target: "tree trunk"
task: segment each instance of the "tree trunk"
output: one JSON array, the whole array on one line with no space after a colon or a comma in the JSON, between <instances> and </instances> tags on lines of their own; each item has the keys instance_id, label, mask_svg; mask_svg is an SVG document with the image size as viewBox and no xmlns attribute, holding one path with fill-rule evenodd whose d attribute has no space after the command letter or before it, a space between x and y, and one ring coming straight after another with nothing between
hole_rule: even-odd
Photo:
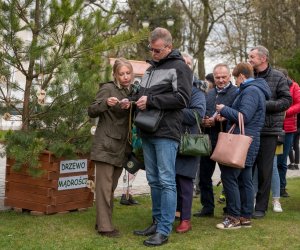
<instances>
[{"instance_id":1,"label":"tree trunk","mask_svg":"<svg viewBox=\"0 0 300 250\"><path fill-rule=\"evenodd\" d=\"M27 76L26 81L26 82L24 94L23 106L22 117L22 130L27 131L28 131L29 127L30 117L30 111L29 107L30 97L30 91L32 83L32 79L29 79Z\"/></svg>"},{"instance_id":2,"label":"tree trunk","mask_svg":"<svg viewBox=\"0 0 300 250\"><path fill-rule=\"evenodd\" d=\"M201 48L199 48L199 51L197 55L198 67L198 71L199 79L204 80L205 78L206 73L205 72L205 67L204 58L205 60L204 53L205 49L204 46L201 46Z\"/></svg>"}]
</instances>

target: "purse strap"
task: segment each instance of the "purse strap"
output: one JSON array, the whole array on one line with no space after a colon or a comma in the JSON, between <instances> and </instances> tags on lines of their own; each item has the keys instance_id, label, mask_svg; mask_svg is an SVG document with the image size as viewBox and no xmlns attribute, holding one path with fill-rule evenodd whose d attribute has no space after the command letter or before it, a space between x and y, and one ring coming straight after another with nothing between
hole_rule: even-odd
<instances>
[{"instance_id":1,"label":"purse strap","mask_svg":"<svg viewBox=\"0 0 300 250\"><path fill-rule=\"evenodd\" d=\"M145 85L145 87L142 95L143 97L147 89L150 85L150 81L152 80L154 70L152 68L149 72L149 76Z\"/></svg>"},{"instance_id":2,"label":"purse strap","mask_svg":"<svg viewBox=\"0 0 300 250\"><path fill-rule=\"evenodd\" d=\"M238 114L239 122L240 134L245 135L244 124L244 120L243 115L240 111Z\"/></svg>"},{"instance_id":3,"label":"purse strap","mask_svg":"<svg viewBox=\"0 0 300 250\"><path fill-rule=\"evenodd\" d=\"M132 111L133 113L132 109L133 109L132 107L134 102L132 101L131 100L129 115L129 122L128 126L129 124L128 137L128 141L130 144L131 146L132 142Z\"/></svg>"},{"instance_id":4,"label":"purse strap","mask_svg":"<svg viewBox=\"0 0 300 250\"><path fill-rule=\"evenodd\" d=\"M199 120L199 116L197 112L194 110L193 111L194 115L196 120L197 126L200 134L202 134L201 128Z\"/></svg>"},{"instance_id":5,"label":"purse strap","mask_svg":"<svg viewBox=\"0 0 300 250\"><path fill-rule=\"evenodd\" d=\"M245 135L244 127L244 123L243 114L240 112L238 112L238 120L240 132L240 134ZM234 130L236 126L236 124L234 123L229 130L228 133L233 133Z\"/></svg>"}]
</instances>

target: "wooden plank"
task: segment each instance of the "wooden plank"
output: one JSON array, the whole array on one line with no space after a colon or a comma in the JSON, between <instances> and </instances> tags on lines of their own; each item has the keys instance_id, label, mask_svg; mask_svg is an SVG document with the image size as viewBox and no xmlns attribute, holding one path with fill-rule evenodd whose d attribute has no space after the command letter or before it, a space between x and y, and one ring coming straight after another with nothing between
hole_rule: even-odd
<instances>
[{"instance_id":1,"label":"wooden plank","mask_svg":"<svg viewBox=\"0 0 300 250\"><path fill-rule=\"evenodd\" d=\"M49 170L49 171L44 168L43 174L38 177L39 178L44 178L49 180L58 179L59 175L59 174L57 170L58 169L54 169L54 171ZM7 174L13 173L27 176L31 176L30 175L27 170L29 169L27 168L23 168L18 171L13 170L11 166L9 165L7 165L6 170Z\"/></svg>"},{"instance_id":2,"label":"wooden plank","mask_svg":"<svg viewBox=\"0 0 300 250\"><path fill-rule=\"evenodd\" d=\"M4 201L5 206L15 207L19 209L25 209L35 211L42 212L46 214L50 214L59 213L67 211L78 210L85 209L93 206L93 201L89 201L88 204L86 201L82 201L69 203L60 204L56 206L47 205L21 200L11 199L5 198Z\"/></svg>"},{"instance_id":3,"label":"wooden plank","mask_svg":"<svg viewBox=\"0 0 300 250\"><path fill-rule=\"evenodd\" d=\"M78 189L74 189L64 190L60 190L54 189L53 192L53 196L62 196L70 194L79 195L84 195L85 193L89 193L91 192L89 188L80 188Z\"/></svg>"},{"instance_id":4,"label":"wooden plank","mask_svg":"<svg viewBox=\"0 0 300 250\"><path fill-rule=\"evenodd\" d=\"M59 167L58 163L53 163L43 162L41 166L40 165L40 169L46 171L44 172L50 171L59 173ZM20 170L17 171L13 169L13 164L7 164L6 166L6 170L11 172L27 174L28 176L28 167L25 165L22 166Z\"/></svg>"},{"instance_id":5,"label":"wooden plank","mask_svg":"<svg viewBox=\"0 0 300 250\"><path fill-rule=\"evenodd\" d=\"M45 205L56 205L56 198L55 198L51 196L40 195L34 194L27 192L17 191L19 190L8 189L6 193L6 197L9 197L9 199L13 199L18 200L21 202L23 202L24 201L37 203ZM27 207L23 207L21 208L25 208Z\"/></svg>"},{"instance_id":6,"label":"wooden plank","mask_svg":"<svg viewBox=\"0 0 300 250\"><path fill-rule=\"evenodd\" d=\"M39 161L52 163L58 160L56 159L58 158L55 158L54 154L49 151L44 150L40 155L39 157Z\"/></svg>"},{"instance_id":7,"label":"wooden plank","mask_svg":"<svg viewBox=\"0 0 300 250\"><path fill-rule=\"evenodd\" d=\"M70 194L58 196L53 197L55 205L57 205L66 203L70 203L84 201L88 204L89 204L89 202L93 200L94 197L92 193L90 192L91 193L85 192L87 193L75 194Z\"/></svg>"},{"instance_id":8,"label":"wooden plank","mask_svg":"<svg viewBox=\"0 0 300 250\"><path fill-rule=\"evenodd\" d=\"M8 158L7 159L6 164L11 166L14 165L15 161L14 159Z\"/></svg>"},{"instance_id":9,"label":"wooden plank","mask_svg":"<svg viewBox=\"0 0 300 250\"><path fill-rule=\"evenodd\" d=\"M41 156L39 158L41 165L41 169L57 172L59 172L60 161L65 159L62 159L64 158L59 159L50 154L41 154ZM88 170L89 174L94 175L95 167L94 161L88 160ZM7 168L13 166L15 161L14 159L7 158ZM27 173L27 169L26 165L23 165L21 171L25 173ZM88 158L84 157L80 159L86 159Z\"/></svg>"},{"instance_id":10,"label":"wooden plank","mask_svg":"<svg viewBox=\"0 0 300 250\"><path fill-rule=\"evenodd\" d=\"M34 185L43 187L47 187L57 189L58 185L58 180L49 180L42 178L34 178L29 176L17 174L15 173L6 173L6 181L11 182L9 181L21 183Z\"/></svg>"},{"instance_id":11,"label":"wooden plank","mask_svg":"<svg viewBox=\"0 0 300 250\"><path fill-rule=\"evenodd\" d=\"M55 211L56 212L60 212L67 211L76 210L84 208L88 208L93 206L93 202L92 200L87 203L86 201L72 202L68 203L60 204L54 207Z\"/></svg>"},{"instance_id":12,"label":"wooden plank","mask_svg":"<svg viewBox=\"0 0 300 250\"><path fill-rule=\"evenodd\" d=\"M42 187L34 185L23 183L13 182L11 181L6 183L6 195L8 191L13 190L18 191L32 193L30 194L42 195L46 197L48 197L53 196L55 189L53 188L46 187Z\"/></svg>"},{"instance_id":13,"label":"wooden plank","mask_svg":"<svg viewBox=\"0 0 300 250\"><path fill-rule=\"evenodd\" d=\"M45 214L45 213L37 211L30 211L30 214L36 216L40 216Z\"/></svg>"},{"instance_id":14,"label":"wooden plank","mask_svg":"<svg viewBox=\"0 0 300 250\"><path fill-rule=\"evenodd\" d=\"M4 201L5 206L7 206L19 208L25 209L42 212L47 213L45 214L55 213L52 209L51 211L51 206L37 203L20 200L5 198Z\"/></svg>"}]
</instances>

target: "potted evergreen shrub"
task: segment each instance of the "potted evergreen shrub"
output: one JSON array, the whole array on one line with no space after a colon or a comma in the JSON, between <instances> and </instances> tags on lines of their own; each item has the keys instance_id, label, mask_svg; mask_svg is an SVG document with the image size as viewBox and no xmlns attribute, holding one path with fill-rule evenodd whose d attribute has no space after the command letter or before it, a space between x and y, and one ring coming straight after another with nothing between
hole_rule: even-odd
<instances>
[{"instance_id":1,"label":"potted evergreen shrub","mask_svg":"<svg viewBox=\"0 0 300 250\"><path fill-rule=\"evenodd\" d=\"M4 143L7 159L6 205L47 213L51 213L80 208L84 206L91 206L93 198L85 186L87 179L93 179L93 166L86 157L90 149L90 133L91 123L87 115L86 109L98 89L98 83L105 80L109 73L109 65L106 58L106 52L126 43L137 41L147 36L146 30L133 34L129 32L118 32L120 23L114 14L115 4L103 7L100 2L78 0L50 1L34 0L32 1L1 1L0 6L0 73L1 78L0 89L0 103L1 115L9 116L12 111L21 117L22 127L17 131L9 131L5 136ZM77 183L82 190L72 189Z\"/></svg>"}]
</instances>

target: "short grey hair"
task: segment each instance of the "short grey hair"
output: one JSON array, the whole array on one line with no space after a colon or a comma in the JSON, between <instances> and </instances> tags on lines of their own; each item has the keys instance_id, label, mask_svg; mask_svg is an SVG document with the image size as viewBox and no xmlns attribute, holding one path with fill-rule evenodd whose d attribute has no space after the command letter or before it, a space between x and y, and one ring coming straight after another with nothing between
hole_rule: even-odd
<instances>
[{"instance_id":1,"label":"short grey hair","mask_svg":"<svg viewBox=\"0 0 300 250\"><path fill-rule=\"evenodd\" d=\"M262 56L266 56L267 59L269 59L269 50L265 47L261 45L257 45L259 46L256 46L250 49L252 50L249 51L257 50L258 51L258 55L259 54Z\"/></svg>"},{"instance_id":2,"label":"short grey hair","mask_svg":"<svg viewBox=\"0 0 300 250\"><path fill-rule=\"evenodd\" d=\"M159 39L163 40L165 43L165 45L172 45L172 36L169 30L165 29L166 28L156 27L151 33L149 39L149 43L154 42Z\"/></svg>"},{"instance_id":3,"label":"short grey hair","mask_svg":"<svg viewBox=\"0 0 300 250\"><path fill-rule=\"evenodd\" d=\"M216 65L215 65L213 69L213 74L217 68L221 67L225 67L230 75L230 66L229 68L228 64L224 63L220 63Z\"/></svg>"}]
</instances>

